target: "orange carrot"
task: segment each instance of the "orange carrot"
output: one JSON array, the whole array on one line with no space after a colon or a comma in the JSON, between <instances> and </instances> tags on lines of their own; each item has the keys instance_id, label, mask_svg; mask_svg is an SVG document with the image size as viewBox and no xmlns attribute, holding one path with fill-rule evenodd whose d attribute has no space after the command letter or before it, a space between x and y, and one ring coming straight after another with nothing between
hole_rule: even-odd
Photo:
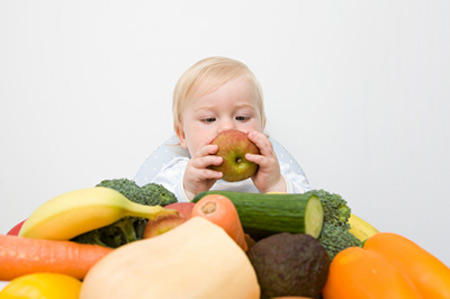
<instances>
[{"instance_id":1,"label":"orange carrot","mask_svg":"<svg viewBox=\"0 0 450 299\"><path fill-rule=\"evenodd\" d=\"M202 198L201 200L197 202L192 211L192 217L199 216L203 217L215 224L221 226L230 237L245 251L247 251L248 247L246 242L242 225L237 211L230 199L222 195L215 194L211 194Z\"/></svg>"},{"instance_id":2,"label":"orange carrot","mask_svg":"<svg viewBox=\"0 0 450 299\"><path fill-rule=\"evenodd\" d=\"M0 234L0 280L4 280L8 281L20 276L27 274L39 272L51 272L69 275L79 279L83 278L91 267L101 258L113 250L113 249L95 245L81 244L69 241L61 241L34 239Z\"/></svg>"},{"instance_id":3,"label":"orange carrot","mask_svg":"<svg viewBox=\"0 0 450 299\"><path fill-rule=\"evenodd\" d=\"M410 279L415 285L424 298L450 298L450 269L444 263L409 239L393 233L377 233L366 241L364 245L365 249L376 252L382 256L393 265L405 272Z\"/></svg>"}]
</instances>

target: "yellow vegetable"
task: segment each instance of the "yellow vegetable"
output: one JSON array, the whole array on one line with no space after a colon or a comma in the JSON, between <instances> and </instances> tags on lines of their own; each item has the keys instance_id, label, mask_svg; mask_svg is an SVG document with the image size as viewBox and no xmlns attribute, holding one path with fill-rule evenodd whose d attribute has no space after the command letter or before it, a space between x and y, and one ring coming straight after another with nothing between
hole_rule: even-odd
<instances>
[{"instance_id":1,"label":"yellow vegetable","mask_svg":"<svg viewBox=\"0 0 450 299\"><path fill-rule=\"evenodd\" d=\"M379 232L375 227L370 224L359 217L353 214L352 213L348 221L350 225L350 227L349 232L357 238L362 242Z\"/></svg>"},{"instance_id":2,"label":"yellow vegetable","mask_svg":"<svg viewBox=\"0 0 450 299\"><path fill-rule=\"evenodd\" d=\"M33 273L35 274L30 274L19 277L11 281L0 293L0 299L62 299L60 298L69 299L78 299L81 286L81 282L73 277L61 274L53 273Z\"/></svg>"},{"instance_id":3,"label":"yellow vegetable","mask_svg":"<svg viewBox=\"0 0 450 299\"><path fill-rule=\"evenodd\" d=\"M67 240L84 233L113 223L126 216L133 216L154 219L161 216L176 214L177 212L173 210L165 209L159 206L148 206L135 203L129 200L119 192L109 188L103 187L94 187L68 192L60 195L46 202L36 209L28 219L24 222L18 236L38 239L59 240Z\"/></svg>"},{"instance_id":4,"label":"yellow vegetable","mask_svg":"<svg viewBox=\"0 0 450 299\"><path fill-rule=\"evenodd\" d=\"M222 228L201 217L194 217L173 229L163 234L153 238L133 242L118 248L98 262L88 273L84 280L80 295L80 299L121 299L125 298L170 299L176 298L217 299L260 299L260 290L255 272L245 253L227 234Z\"/></svg>"}]
</instances>

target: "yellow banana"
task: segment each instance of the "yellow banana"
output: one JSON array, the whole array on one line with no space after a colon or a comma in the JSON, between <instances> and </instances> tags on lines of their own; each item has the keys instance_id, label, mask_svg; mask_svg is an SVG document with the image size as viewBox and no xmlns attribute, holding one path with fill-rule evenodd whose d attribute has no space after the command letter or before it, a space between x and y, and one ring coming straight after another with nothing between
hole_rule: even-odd
<instances>
[{"instance_id":1,"label":"yellow banana","mask_svg":"<svg viewBox=\"0 0 450 299\"><path fill-rule=\"evenodd\" d=\"M350 227L349 232L352 234L361 241L364 241L372 236L378 232L379 232L376 228L359 217L353 214L352 213L348 221L350 225Z\"/></svg>"},{"instance_id":2,"label":"yellow banana","mask_svg":"<svg viewBox=\"0 0 450 299\"><path fill-rule=\"evenodd\" d=\"M133 216L154 219L161 216L176 214L178 211L168 209L158 206L148 206L135 203L129 200L119 192L109 188L101 187L94 187L65 193L54 198L46 202L35 210L29 218L24 223L19 233L19 236L39 239L62 240L68 240L83 233L111 224L126 216Z\"/></svg>"}]
</instances>

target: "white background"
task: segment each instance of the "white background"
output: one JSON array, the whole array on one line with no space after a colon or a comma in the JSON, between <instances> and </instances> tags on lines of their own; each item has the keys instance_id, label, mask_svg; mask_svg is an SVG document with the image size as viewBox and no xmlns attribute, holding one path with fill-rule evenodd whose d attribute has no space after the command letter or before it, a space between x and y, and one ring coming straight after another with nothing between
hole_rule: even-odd
<instances>
[{"instance_id":1,"label":"white background","mask_svg":"<svg viewBox=\"0 0 450 299\"><path fill-rule=\"evenodd\" d=\"M268 123L267 131L293 154L303 167L313 187L338 193L348 200L354 212L381 230L399 233L413 240L448 264L450 260L449 214L450 142L450 1L390 1L234 1L39 1L1 0L0 5L0 193L1 206L0 229L3 233L45 201L64 192L91 186L106 178L133 177L143 161L156 147L172 134L171 97L174 85L183 71L200 59L216 55L232 57L246 62L259 79L264 89Z\"/></svg>"}]
</instances>

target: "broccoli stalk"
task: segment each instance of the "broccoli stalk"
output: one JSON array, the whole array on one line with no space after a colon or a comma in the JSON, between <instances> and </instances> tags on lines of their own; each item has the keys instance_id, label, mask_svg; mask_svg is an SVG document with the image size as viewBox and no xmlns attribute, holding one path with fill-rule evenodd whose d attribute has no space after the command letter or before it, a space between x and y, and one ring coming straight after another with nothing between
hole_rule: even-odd
<instances>
[{"instance_id":1,"label":"broccoli stalk","mask_svg":"<svg viewBox=\"0 0 450 299\"><path fill-rule=\"evenodd\" d=\"M129 216L121 219L110 225L87 232L72 239L75 242L90 244L95 244L108 247L115 248L134 241L142 239L148 220L143 218ZM177 202L176 196L161 185L153 183L140 187L132 180L123 178L123 179L102 180L97 186L105 187L113 189L119 192L132 201L140 204L149 205L159 205L164 206L170 203Z\"/></svg>"},{"instance_id":2,"label":"broccoli stalk","mask_svg":"<svg viewBox=\"0 0 450 299\"><path fill-rule=\"evenodd\" d=\"M321 200L324 211L323 227L318 239L329 255L332 260L336 254L349 247L356 246L362 247L362 242L351 234L349 231L350 226L349 225L348 220L351 214L351 210L348 206L346 201L338 194L332 194L322 190L314 190L307 192L317 196Z\"/></svg>"}]
</instances>

